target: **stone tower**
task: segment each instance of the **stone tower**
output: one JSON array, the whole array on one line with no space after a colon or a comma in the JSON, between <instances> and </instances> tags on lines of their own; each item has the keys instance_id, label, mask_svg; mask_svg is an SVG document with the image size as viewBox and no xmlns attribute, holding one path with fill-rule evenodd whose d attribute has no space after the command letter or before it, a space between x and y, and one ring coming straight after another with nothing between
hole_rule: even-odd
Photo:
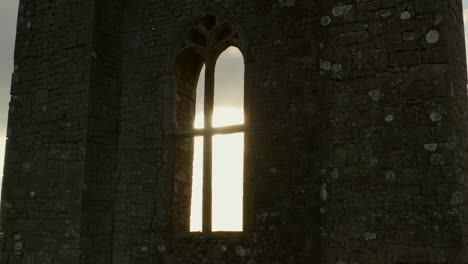
<instances>
[{"instance_id":1,"label":"stone tower","mask_svg":"<svg viewBox=\"0 0 468 264\"><path fill-rule=\"evenodd\" d=\"M17 264L132 264L241 263L245 264L308 263L333 264L468 263L468 211L464 211L467 181L467 111L465 51L461 0L61 0L20 0L14 71L12 84L1 213L2 238L0 263ZM204 55L225 48L229 44L239 47L245 57L245 112L244 231L235 233L187 233L187 192L190 182L174 178L175 167L190 166L171 131L193 119L192 104L180 104L178 92L191 90Z\"/></svg>"}]
</instances>

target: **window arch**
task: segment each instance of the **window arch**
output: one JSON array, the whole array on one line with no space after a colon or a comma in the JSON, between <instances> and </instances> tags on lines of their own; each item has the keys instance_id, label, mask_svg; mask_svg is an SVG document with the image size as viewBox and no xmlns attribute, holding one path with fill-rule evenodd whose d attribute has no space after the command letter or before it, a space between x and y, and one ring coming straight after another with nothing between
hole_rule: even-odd
<instances>
[{"instance_id":1,"label":"window arch","mask_svg":"<svg viewBox=\"0 0 468 264\"><path fill-rule=\"evenodd\" d=\"M244 57L242 52L244 48L240 32L228 18L209 12L195 21L189 29L184 33L183 40L176 49L175 58L175 81L176 85L175 108L175 129L172 134L175 139L174 172L174 188L172 198L172 223L174 231L201 231L205 232L220 231L244 231L245 221L242 214L245 213L245 199L241 196L245 189L245 180L243 147L245 128L243 117L244 97ZM219 74L226 71L219 70L227 59L229 65L229 56L236 58L241 65L235 67L243 73L237 86L224 89L228 93L226 97L221 96L223 76ZM238 193L232 192L230 201L226 199L226 193L221 190L224 181L219 178L226 174L226 160L237 155L238 166L228 171L236 171L232 184L241 185ZM197 225L190 221L191 217L194 221L196 208L192 201L196 195L196 186L200 186L195 177L202 174L203 190L201 191L202 203L201 224ZM235 98L233 105L242 116L228 122L226 117L220 119L216 116L226 114L226 98ZM237 223L226 226L221 224L222 216L229 212L224 211L222 206L231 203L235 205L232 211L236 211L234 218L238 217ZM203 109L203 123L194 126L195 114ZM223 151L223 142L235 142L237 140L238 144L232 146L229 151ZM215 84L215 78L222 81ZM236 115L232 111L229 115Z\"/></svg>"}]
</instances>

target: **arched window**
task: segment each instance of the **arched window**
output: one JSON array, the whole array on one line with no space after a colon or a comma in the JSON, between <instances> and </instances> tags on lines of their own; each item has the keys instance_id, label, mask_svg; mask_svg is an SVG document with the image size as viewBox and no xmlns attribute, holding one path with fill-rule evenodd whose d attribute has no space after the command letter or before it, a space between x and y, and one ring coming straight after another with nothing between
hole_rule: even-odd
<instances>
[{"instance_id":1,"label":"arched window","mask_svg":"<svg viewBox=\"0 0 468 264\"><path fill-rule=\"evenodd\" d=\"M194 153L190 227L191 231L203 231L203 207L211 207L211 231L242 231L243 171L244 123L244 69L242 53L236 47L230 47L222 53L216 62L216 67L206 65L212 71L206 71L205 66L202 70L197 87L197 94L195 122L194 127L204 132L204 137L195 137ZM208 84L205 80L213 80L214 76L214 82Z\"/></svg>"},{"instance_id":2,"label":"arched window","mask_svg":"<svg viewBox=\"0 0 468 264\"><path fill-rule=\"evenodd\" d=\"M176 64L176 130L172 133L176 136L174 164L174 185L172 219L175 231L207 232L228 231L243 231L244 155L244 60L240 48L238 34L229 23L213 15L208 14L199 20L187 31L182 47L178 48Z\"/></svg>"}]
</instances>

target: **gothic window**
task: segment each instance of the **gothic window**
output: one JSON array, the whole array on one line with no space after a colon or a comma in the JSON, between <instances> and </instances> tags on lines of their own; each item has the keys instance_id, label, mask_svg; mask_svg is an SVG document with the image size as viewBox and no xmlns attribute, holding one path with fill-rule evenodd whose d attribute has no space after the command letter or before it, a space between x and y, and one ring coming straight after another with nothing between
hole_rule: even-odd
<instances>
[{"instance_id":1,"label":"gothic window","mask_svg":"<svg viewBox=\"0 0 468 264\"><path fill-rule=\"evenodd\" d=\"M244 191L244 63L238 34L231 24L223 19L214 15L207 14L192 25L185 35L183 44L177 48L175 75L176 87L175 104L176 114L174 135L175 139L173 204L172 208L173 228L177 231L203 232L232 231L243 231Z\"/></svg>"}]
</instances>

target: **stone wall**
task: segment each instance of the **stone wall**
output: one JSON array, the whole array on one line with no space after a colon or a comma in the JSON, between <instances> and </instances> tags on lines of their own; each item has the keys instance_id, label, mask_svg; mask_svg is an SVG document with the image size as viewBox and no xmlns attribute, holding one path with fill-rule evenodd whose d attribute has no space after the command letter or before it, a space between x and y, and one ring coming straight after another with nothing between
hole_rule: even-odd
<instances>
[{"instance_id":1,"label":"stone wall","mask_svg":"<svg viewBox=\"0 0 468 264\"><path fill-rule=\"evenodd\" d=\"M20 1L15 58L15 70L12 83L5 166L3 182L2 203L2 263L78 263L80 254L80 240L82 185L85 174L87 119L92 47L92 21L94 6L93 1L39 1Z\"/></svg>"},{"instance_id":2,"label":"stone wall","mask_svg":"<svg viewBox=\"0 0 468 264\"><path fill-rule=\"evenodd\" d=\"M332 0L122 1L22 0L19 17L2 200L2 238L0 263L169 263L337 263L467 263L464 202L466 151L466 73L461 0ZM188 27L207 12L227 19L242 32L245 64L246 157L244 233L191 234L173 229L175 138L169 133L176 125L174 54Z\"/></svg>"},{"instance_id":3,"label":"stone wall","mask_svg":"<svg viewBox=\"0 0 468 264\"><path fill-rule=\"evenodd\" d=\"M325 27L321 57L323 89L332 97L326 133L333 159L325 162L322 187L322 246L328 248L322 262L329 263L339 260L348 263L356 262L429 263L458 263L467 261L464 221L464 153L466 133L464 114L466 107L466 74L464 64L462 13L461 1L364 1L342 5L332 0L322 8L322 23Z\"/></svg>"}]
</instances>

